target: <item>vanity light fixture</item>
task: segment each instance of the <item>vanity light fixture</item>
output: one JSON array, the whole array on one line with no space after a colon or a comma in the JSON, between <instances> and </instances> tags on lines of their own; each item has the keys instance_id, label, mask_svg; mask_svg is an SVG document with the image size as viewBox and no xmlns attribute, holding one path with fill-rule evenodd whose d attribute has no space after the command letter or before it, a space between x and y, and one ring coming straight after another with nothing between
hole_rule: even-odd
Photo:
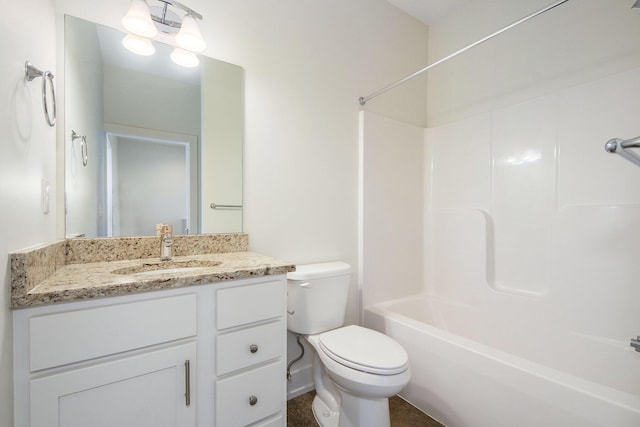
<instances>
[{"instance_id":1,"label":"vanity light fixture","mask_svg":"<svg viewBox=\"0 0 640 427\"><path fill-rule=\"evenodd\" d=\"M131 5L126 15L122 19L122 23L126 30L138 36L150 38L155 36L158 32L158 31L152 21L149 7L145 0L131 0Z\"/></svg>"},{"instance_id":2,"label":"vanity light fixture","mask_svg":"<svg viewBox=\"0 0 640 427\"><path fill-rule=\"evenodd\" d=\"M201 52L207 47L200 32L197 20L202 20L202 15L174 0L156 0L162 6L154 6L150 8L146 0L131 0L131 5L129 10L122 20L122 24L129 33L123 41L124 46L132 52L143 55L151 55L156 51L151 42L150 38L155 37L158 33L171 39L176 46L170 57L176 64L187 67L195 67L200 63L194 52ZM185 13L182 19L168 7L170 6L179 9Z\"/></svg>"},{"instance_id":3,"label":"vanity light fixture","mask_svg":"<svg viewBox=\"0 0 640 427\"><path fill-rule=\"evenodd\" d=\"M123 38L122 42L125 47L130 51L137 54L145 56L149 56L155 54L155 48L151 42L151 40L147 38L139 36L135 34L129 33Z\"/></svg>"},{"instance_id":4,"label":"vanity light fixture","mask_svg":"<svg viewBox=\"0 0 640 427\"><path fill-rule=\"evenodd\" d=\"M199 65L199 60L197 56L192 52L183 49L178 47L176 47L172 52L170 56L171 60L175 63L184 67L192 68Z\"/></svg>"}]
</instances>

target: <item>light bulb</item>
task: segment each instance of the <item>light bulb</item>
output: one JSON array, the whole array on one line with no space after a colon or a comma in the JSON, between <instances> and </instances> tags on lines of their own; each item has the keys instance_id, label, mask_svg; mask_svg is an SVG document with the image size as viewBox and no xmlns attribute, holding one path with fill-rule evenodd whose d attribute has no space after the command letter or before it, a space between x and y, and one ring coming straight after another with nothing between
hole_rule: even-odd
<instances>
[{"instance_id":1,"label":"light bulb","mask_svg":"<svg viewBox=\"0 0 640 427\"><path fill-rule=\"evenodd\" d=\"M199 60L196 54L192 52L176 47L171 54L170 57L173 62L181 66L191 68L195 67L199 65Z\"/></svg>"},{"instance_id":2,"label":"light bulb","mask_svg":"<svg viewBox=\"0 0 640 427\"><path fill-rule=\"evenodd\" d=\"M123 26L131 33L144 37L154 37L158 31L151 19L149 8L145 0L131 0L131 4L128 12L122 19Z\"/></svg>"},{"instance_id":3,"label":"light bulb","mask_svg":"<svg viewBox=\"0 0 640 427\"><path fill-rule=\"evenodd\" d=\"M194 52L201 52L206 48L206 44L203 39L199 29L199 27L195 17L189 14L184 16L181 26L181 29L175 37L175 42L180 48Z\"/></svg>"},{"instance_id":4,"label":"light bulb","mask_svg":"<svg viewBox=\"0 0 640 427\"><path fill-rule=\"evenodd\" d=\"M123 38L122 42L125 48L130 51L139 55L148 56L155 54L155 48L149 39L133 34L128 34Z\"/></svg>"}]
</instances>

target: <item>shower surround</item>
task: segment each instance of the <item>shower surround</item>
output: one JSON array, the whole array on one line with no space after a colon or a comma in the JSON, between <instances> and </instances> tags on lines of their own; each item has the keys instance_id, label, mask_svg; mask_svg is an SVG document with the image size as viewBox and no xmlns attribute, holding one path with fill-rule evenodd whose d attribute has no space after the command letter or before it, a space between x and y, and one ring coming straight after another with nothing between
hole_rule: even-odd
<instances>
[{"instance_id":1,"label":"shower surround","mask_svg":"<svg viewBox=\"0 0 640 427\"><path fill-rule=\"evenodd\" d=\"M544 425L640 426L640 354L630 346L630 339L640 335L640 285L640 221L640 167L603 151L605 142L613 137L630 138L640 135L636 101L640 98L640 68L521 103L425 130L365 112L361 114L362 186L362 289L365 325L387 332L408 349L414 374L403 396L448 426L528 424L528 408L549 412ZM556 400L545 402L544 392L560 385ZM395 163L387 161L397 149L408 161ZM409 267L400 260L405 253L420 260ZM423 177L408 188L403 181L407 175ZM424 236L421 247L411 237L411 228ZM464 370L473 386L458 376ZM534 381L526 372L536 372ZM399 192L393 183L404 185ZM414 157L423 155L420 165ZM406 203L397 200L400 192Z\"/></svg>"}]
</instances>

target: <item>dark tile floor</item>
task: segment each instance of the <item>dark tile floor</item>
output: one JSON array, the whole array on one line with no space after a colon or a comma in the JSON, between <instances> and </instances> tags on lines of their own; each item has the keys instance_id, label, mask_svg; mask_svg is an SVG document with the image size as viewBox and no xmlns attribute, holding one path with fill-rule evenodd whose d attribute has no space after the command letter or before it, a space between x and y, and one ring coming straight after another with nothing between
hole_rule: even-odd
<instances>
[{"instance_id":1,"label":"dark tile floor","mask_svg":"<svg viewBox=\"0 0 640 427\"><path fill-rule=\"evenodd\" d=\"M426 415L405 401L398 397L392 397L389 401L390 403L391 427L443 427L441 424ZM287 406L287 427L314 427L318 426L314 418L311 407L311 403L316 393L312 391L297 397L288 401Z\"/></svg>"}]
</instances>

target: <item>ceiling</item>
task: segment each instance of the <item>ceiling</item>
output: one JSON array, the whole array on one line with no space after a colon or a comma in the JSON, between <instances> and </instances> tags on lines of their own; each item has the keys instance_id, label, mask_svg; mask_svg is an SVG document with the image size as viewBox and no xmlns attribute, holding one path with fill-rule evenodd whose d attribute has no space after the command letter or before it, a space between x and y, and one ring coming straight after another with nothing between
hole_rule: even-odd
<instances>
[{"instance_id":1,"label":"ceiling","mask_svg":"<svg viewBox=\"0 0 640 427\"><path fill-rule=\"evenodd\" d=\"M469 0L387 0L388 2L401 9L410 15L423 22L427 25L431 25L457 8L469 2Z\"/></svg>"}]
</instances>

